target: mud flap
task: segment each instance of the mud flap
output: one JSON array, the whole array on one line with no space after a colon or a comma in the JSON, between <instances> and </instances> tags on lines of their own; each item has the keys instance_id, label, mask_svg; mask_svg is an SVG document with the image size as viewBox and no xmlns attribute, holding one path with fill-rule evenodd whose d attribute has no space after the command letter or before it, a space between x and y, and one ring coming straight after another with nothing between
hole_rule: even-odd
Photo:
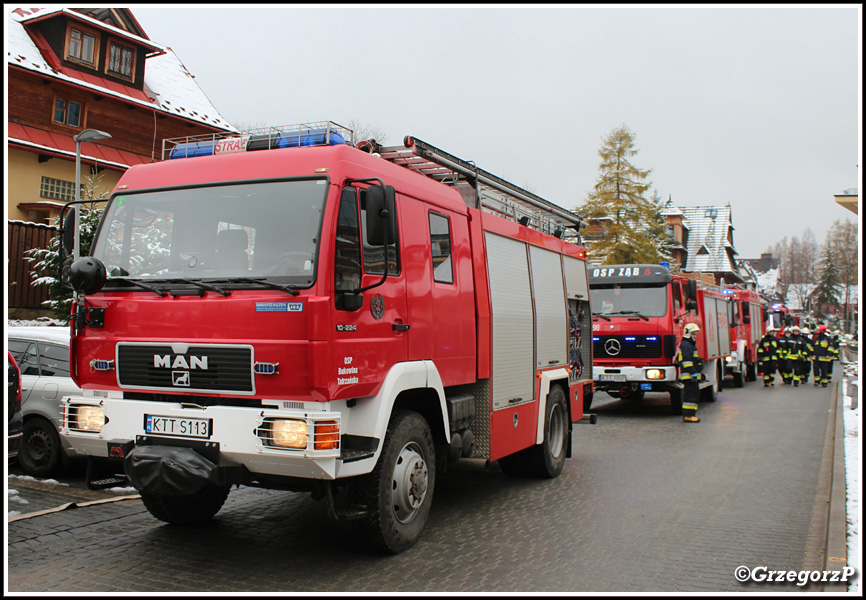
<instances>
[{"instance_id":1,"label":"mud flap","mask_svg":"<svg viewBox=\"0 0 866 600\"><path fill-rule=\"evenodd\" d=\"M131 483L139 492L161 496L182 496L194 494L207 487L219 484L219 467L214 463L190 448L152 445L134 447L124 461L124 470Z\"/></svg>"}]
</instances>

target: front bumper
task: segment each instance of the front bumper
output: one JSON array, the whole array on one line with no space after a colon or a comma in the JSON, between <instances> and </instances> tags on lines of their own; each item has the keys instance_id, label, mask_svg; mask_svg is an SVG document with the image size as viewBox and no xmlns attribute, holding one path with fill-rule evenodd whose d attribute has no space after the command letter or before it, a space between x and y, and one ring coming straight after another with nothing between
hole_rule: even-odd
<instances>
[{"instance_id":1,"label":"front bumper","mask_svg":"<svg viewBox=\"0 0 866 600\"><path fill-rule=\"evenodd\" d=\"M62 405L61 438L68 441L74 454L95 457L117 457L116 449L148 445L190 447L214 458L218 467L245 467L250 473L311 479L334 479L340 476L342 464L340 442L325 449L315 448L317 423L335 423L341 434L341 413L324 410L281 409L220 406L202 407L186 404L113 398L82 397L64 398ZM268 436L264 434L269 419L295 419L307 423L307 442L303 448L293 449L278 448L267 445ZM80 405L101 406L106 418L100 431L84 431L75 428L76 422L73 416ZM181 423L208 424L205 429L193 431L194 435L184 435L191 429L178 427L174 432L154 432L152 426L153 416ZM358 460L341 475L358 474L358 463L371 461Z\"/></svg>"},{"instance_id":2,"label":"front bumper","mask_svg":"<svg viewBox=\"0 0 866 600\"><path fill-rule=\"evenodd\" d=\"M618 389L623 386L640 387L640 385L649 386L654 390L666 390L677 381L677 369L673 366L603 366L593 365L593 379L597 389Z\"/></svg>"},{"instance_id":3,"label":"front bumper","mask_svg":"<svg viewBox=\"0 0 866 600\"><path fill-rule=\"evenodd\" d=\"M17 458L19 451L23 435L22 431L17 433L10 433L8 437L8 461L11 461Z\"/></svg>"}]
</instances>

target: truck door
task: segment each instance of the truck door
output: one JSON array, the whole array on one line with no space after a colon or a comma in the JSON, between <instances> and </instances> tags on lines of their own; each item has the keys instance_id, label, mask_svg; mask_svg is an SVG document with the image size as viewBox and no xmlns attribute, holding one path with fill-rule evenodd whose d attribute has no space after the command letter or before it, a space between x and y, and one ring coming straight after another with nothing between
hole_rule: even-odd
<instances>
[{"instance_id":1,"label":"truck door","mask_svg":"<svg viewBox=\"0 0 866 600\"><path fill-rule=\"evenodd\" d=\"M391 241L387 247L368 245L366 237L366 190L347 185L341 192L335 239L334 286L335 327L332 359L333 377L329 385L333 397L355 397L373 395L392 366L407 359L408 338L410 325L407 314L405 274L401 259L401 229L398 225L397 240ZM382 281L386 258L388 262L388 275L383 284L361 292L361 299L353 291ZM398 201L397 218L400 223L400 210Z\"/></svg>"}]
</instances>

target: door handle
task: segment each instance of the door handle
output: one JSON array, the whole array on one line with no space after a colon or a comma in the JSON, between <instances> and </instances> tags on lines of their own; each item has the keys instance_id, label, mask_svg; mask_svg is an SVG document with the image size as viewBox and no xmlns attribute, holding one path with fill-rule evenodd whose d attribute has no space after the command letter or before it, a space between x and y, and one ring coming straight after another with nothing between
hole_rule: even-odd
<instances>
[{"instance_id":1,"label":"door handle","mask_svg":"<svg viewBox=\"0 0 866 600\"><path fill-rule=\"evenodd\" d=\"M392 325L392 329L397 332L407 331L411 328L409 324L395 323L393 324Z\"/></svg>"}]
</instances>

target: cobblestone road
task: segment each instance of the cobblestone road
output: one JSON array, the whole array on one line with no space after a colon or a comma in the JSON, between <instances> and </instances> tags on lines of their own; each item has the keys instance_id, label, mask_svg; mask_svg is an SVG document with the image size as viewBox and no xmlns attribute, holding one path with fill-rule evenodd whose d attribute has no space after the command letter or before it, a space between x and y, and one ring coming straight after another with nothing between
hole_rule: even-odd
<instances>
[{"instance_id":1,"label":"cobblestone road","mask_svg":"<svg viewBox=\"0 0 866 600\"><path fill-rule=\"evenodd\" d=\"M826 526L827 496L820 475L832 390L812 387L763 389L757 382L740 389L724 389L715 404L700 404L701 424L686 424L669 413L666 395L650 395L641 403L613 400L600 393L593 409L599 416L597 425L575 425L573 455L559 479L544 481L506 478L497 468L471 461L438 480L430 521L419 544L394 558L370 554L343 527L327 519L325 505L303 494L242 488L233 492L213 523L189 528L169 526L153 519L138 500L126 500L72 509L8 522L8 592L408 592L800 592L795 584L739 584L733 574L738 566L793 570L820 568L819 556ZM103 492L82 502L112 496Z\"/></svg>"}]
</instances>

